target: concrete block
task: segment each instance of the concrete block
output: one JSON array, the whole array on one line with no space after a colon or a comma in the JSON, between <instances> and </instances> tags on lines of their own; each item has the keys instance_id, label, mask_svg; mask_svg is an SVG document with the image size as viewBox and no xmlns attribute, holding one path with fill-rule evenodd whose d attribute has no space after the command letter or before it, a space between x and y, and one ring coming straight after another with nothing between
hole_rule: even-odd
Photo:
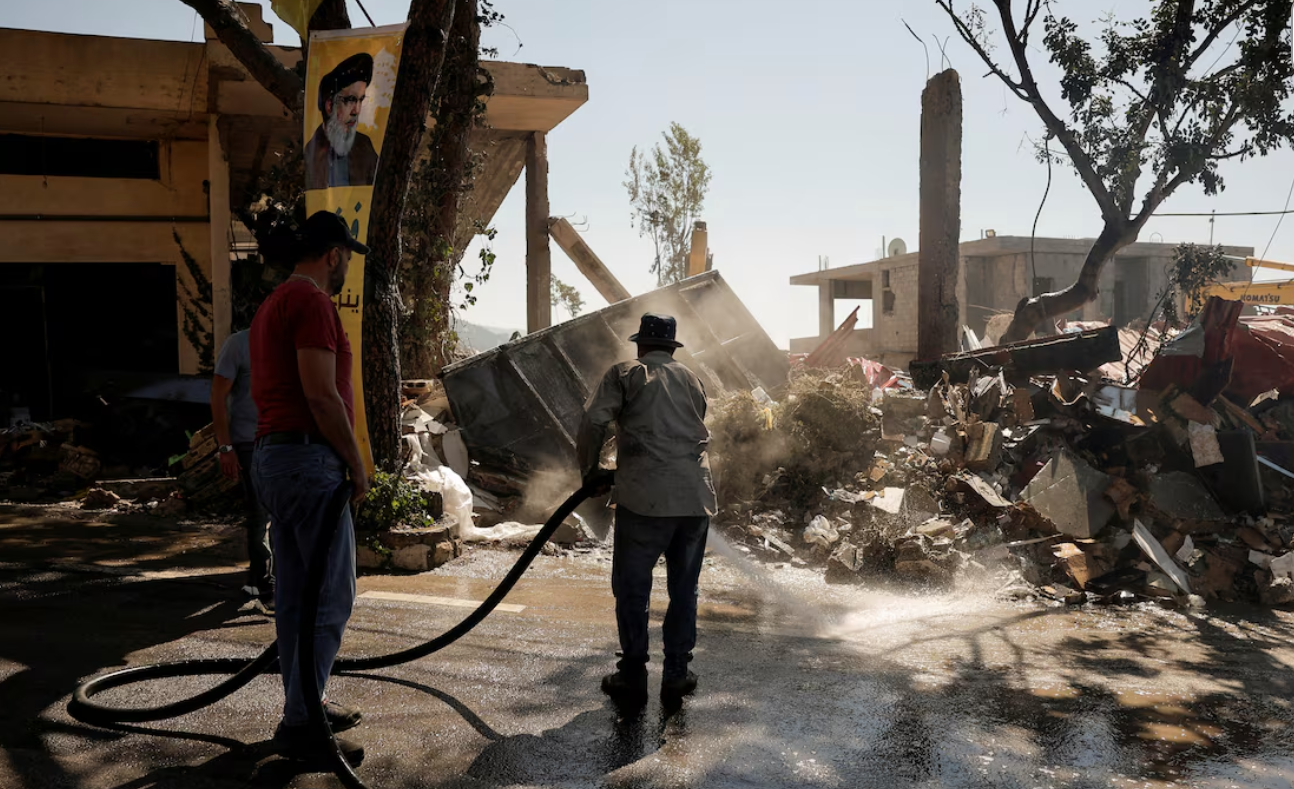
<instances>
[{"instance_id":1,"label":"concrete block","mask_svg":"<svg viewBox=\"0 0 1294 789\"><path fill-rule=\"evenodd\" d=\"M419 544L398 548L392 552L392 565L397 569L415 572L424 572L430 569L429 556L432 550L430 546Z\"/></svg>"},{"instance_id":2,"label":"concrete block","mask_svg":"<svg viewBox=\"0 0 1294 789\"><path fill-rule=\"evenodd\" d=\"M1151 479L1148 492L1148 502L1160 519L1178 523L1178 530L1188 534L1206 531L1229 519L1200 480L1193 475L1185 472L1169 472L1155 475Z\"/></svg>"},{"instance_id":3,"label":"concrete block","mask_svg":"<svg viewBox=\"0 0 1294 789\"><path fill-rule=\"evenodd\" d=\"M382 569L383 561L382 557L378 552L371 548L366 546L356 546L356 564L358 568L368 570Z\"/></svg>"},{"instance_id":4,"label":"concrete block","mask_svg":"<svg viewBox=\"0 0 1294 789\"><path fill-rule=\"evenodd\" d=\"M383 533L381 537L383 543L394 550L417 545L426 545L431 546L450 538L450 531L449 527L434 526L436 527L416 529L399 528Z\"/></svg>"},{"instance_id":5,"label":"concrete block","mask_svg":"<svg viewBox=\"0 0 1294 789\"><path fill-rule=\"evenodd\" d=\"M833 552L829 559L826 568L825 577L826 583L856 583L861 581L859 572L865 564L865 556L863 551L849 541L842 541Z\"/></svg>"},{"instance_id":6,"label":"concrete block","mask_svg":"<svg viewBox=\"0 0 1294 789\"><path fill-rule=\"evenodd\" d=\"M1105 498L1105 492L1110 486L1110 477L1092 467L1072 452L1063 451L1048 461L1022 492L1022 499L1055 525L1058 531L1069 536L1084 539L1093 537L1103 529L1115 512L1115 506Z\"/></svg>"},{"instance_id":7,"label":"concrete block","mask_svg":"<svg viewBox=\"0 0 1294 789\"><path fill-rule=\"evenodd\" d=\"M452 541L446 540L436 544L432 550L431 563L431 567L438 567L452 560L456 556L455 546Z\"/></svg>"}]
</instances>

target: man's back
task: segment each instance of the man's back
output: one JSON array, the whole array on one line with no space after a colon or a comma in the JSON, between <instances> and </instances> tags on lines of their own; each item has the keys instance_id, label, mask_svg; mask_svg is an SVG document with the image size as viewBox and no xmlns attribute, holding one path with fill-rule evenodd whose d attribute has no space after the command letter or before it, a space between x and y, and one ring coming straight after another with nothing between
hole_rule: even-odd
<instances>
[{"instance_id":1,"label":"man's back","mask_svg":"<svg viewBox=\"0 0 1294 789\"><path fill-rule=\"evenodd\" d=\"M589 404L588 417L595 425L604 426L613 420L617 425L616 503L640 514L654 516L693 516L713 514L716 507L706 452L710 434L705 425L706 399L703 385L693 372L665 352L653 351L636 360L617 364L609 370Z\"/></svg>"}]
</instances>

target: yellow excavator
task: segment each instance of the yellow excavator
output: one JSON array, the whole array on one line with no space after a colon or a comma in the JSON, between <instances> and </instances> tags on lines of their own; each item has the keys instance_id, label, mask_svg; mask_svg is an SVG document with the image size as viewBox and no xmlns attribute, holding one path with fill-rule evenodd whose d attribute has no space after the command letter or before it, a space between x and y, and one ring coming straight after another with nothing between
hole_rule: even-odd
<instances>
[{"instance_id":1,"label":"yellow excavator","mask_svg":"<svg viewBox=\"0 0 1294 789\"><path fill-rule=\"evenodd\" d=\"M1294 278L1284 280L1220 283L1214 283L1204 288L1201 294L1201 301L1207 300L1211 296L1217 296L1224 299L1243 301L1246 305L1265 306L1294 305ZM1248 257L1243 260L1243 264L1253 269L1274 269L1294 273L1294 264L1271 261Z\"/></svg>"}]
</instances>

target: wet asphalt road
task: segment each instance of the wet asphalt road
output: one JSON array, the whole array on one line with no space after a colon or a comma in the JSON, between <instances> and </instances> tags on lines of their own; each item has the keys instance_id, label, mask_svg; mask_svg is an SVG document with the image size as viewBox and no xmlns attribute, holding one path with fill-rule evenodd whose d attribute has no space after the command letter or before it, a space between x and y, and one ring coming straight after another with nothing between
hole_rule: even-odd
<instances>
[{"instance_id":1,"label":"wet asphalt road","mask_svg":"<svg viewBox=\"0 0 1294 789\"><path fill-rule=\"evenodd\" d=\"M679 710L664 710L655 698L642 714L624 716L600 694L598 681L615 659L608 558L596 553L541 558L507 601L524 609L497 613L466 638L437 656L374 675L334 678L332 697L364 709L365 724L349 734L369 750L360 774L373 787L617 786L632 787L1268 787L1294 787L1290 667L1294 659L1294 617L1251 609L1216 609L1190 615L1153 608L1069 610L996 602L988 585L935 594L825 586L812 571L784 568L754 582L721 557L708 558L702 581L701 642L695 665L702 689ZM212 708L157 726L112 732L80 725L63 710L75 682L115 666L206 656L252 656L273 634L264 617L238 613L240 575L219 555L180 552L140 565L123 560L58 567L22 552L16 562L0 529L0 787L108 789L338 786L330 775L302 773L265 751L282 700L277 682L268 676ZM515 554L479 549L432 574L364 577L344 651L375 655L411 645L449 627L502 576ZM150 704L195 691L205 680L185 680L112 692L124 704Z\"/></svg>"}]
</instances>

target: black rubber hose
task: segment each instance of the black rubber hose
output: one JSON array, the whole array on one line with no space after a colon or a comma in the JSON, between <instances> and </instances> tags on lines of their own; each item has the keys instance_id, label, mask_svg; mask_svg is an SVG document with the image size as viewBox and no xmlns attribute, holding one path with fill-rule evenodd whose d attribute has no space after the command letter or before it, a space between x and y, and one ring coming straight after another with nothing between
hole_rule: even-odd
<instances>
[{"instance_id":1,"label":"black rubber hose","mask_svg":"<svg viewBox=\"0 0 1294 789\"><path fill-rule=\"evenodd\" d=\"M275 670L278 655L277 644L272 644L250 662L232 658L190 660L128 668L86 681L76 688L68 705L68 713L78 721L93 725L148 722L176 717L198 710L238 691L258 675ZM487 617L515 585L552 535L579 505L597 491L592 487L586 486L572 494L550 517L499 585L479 606L449 631L421 645L387 655L367 658L338 659L331 673L363 671L389 667L430 655L459 639ZM160 706L133 708L112 707L93 701L93 697L107 690L144 681L178 677L223 674L233 675L217 685L192 697ZM313 618L308 626L313 633Z\"/></svg>"}]
</instances>

